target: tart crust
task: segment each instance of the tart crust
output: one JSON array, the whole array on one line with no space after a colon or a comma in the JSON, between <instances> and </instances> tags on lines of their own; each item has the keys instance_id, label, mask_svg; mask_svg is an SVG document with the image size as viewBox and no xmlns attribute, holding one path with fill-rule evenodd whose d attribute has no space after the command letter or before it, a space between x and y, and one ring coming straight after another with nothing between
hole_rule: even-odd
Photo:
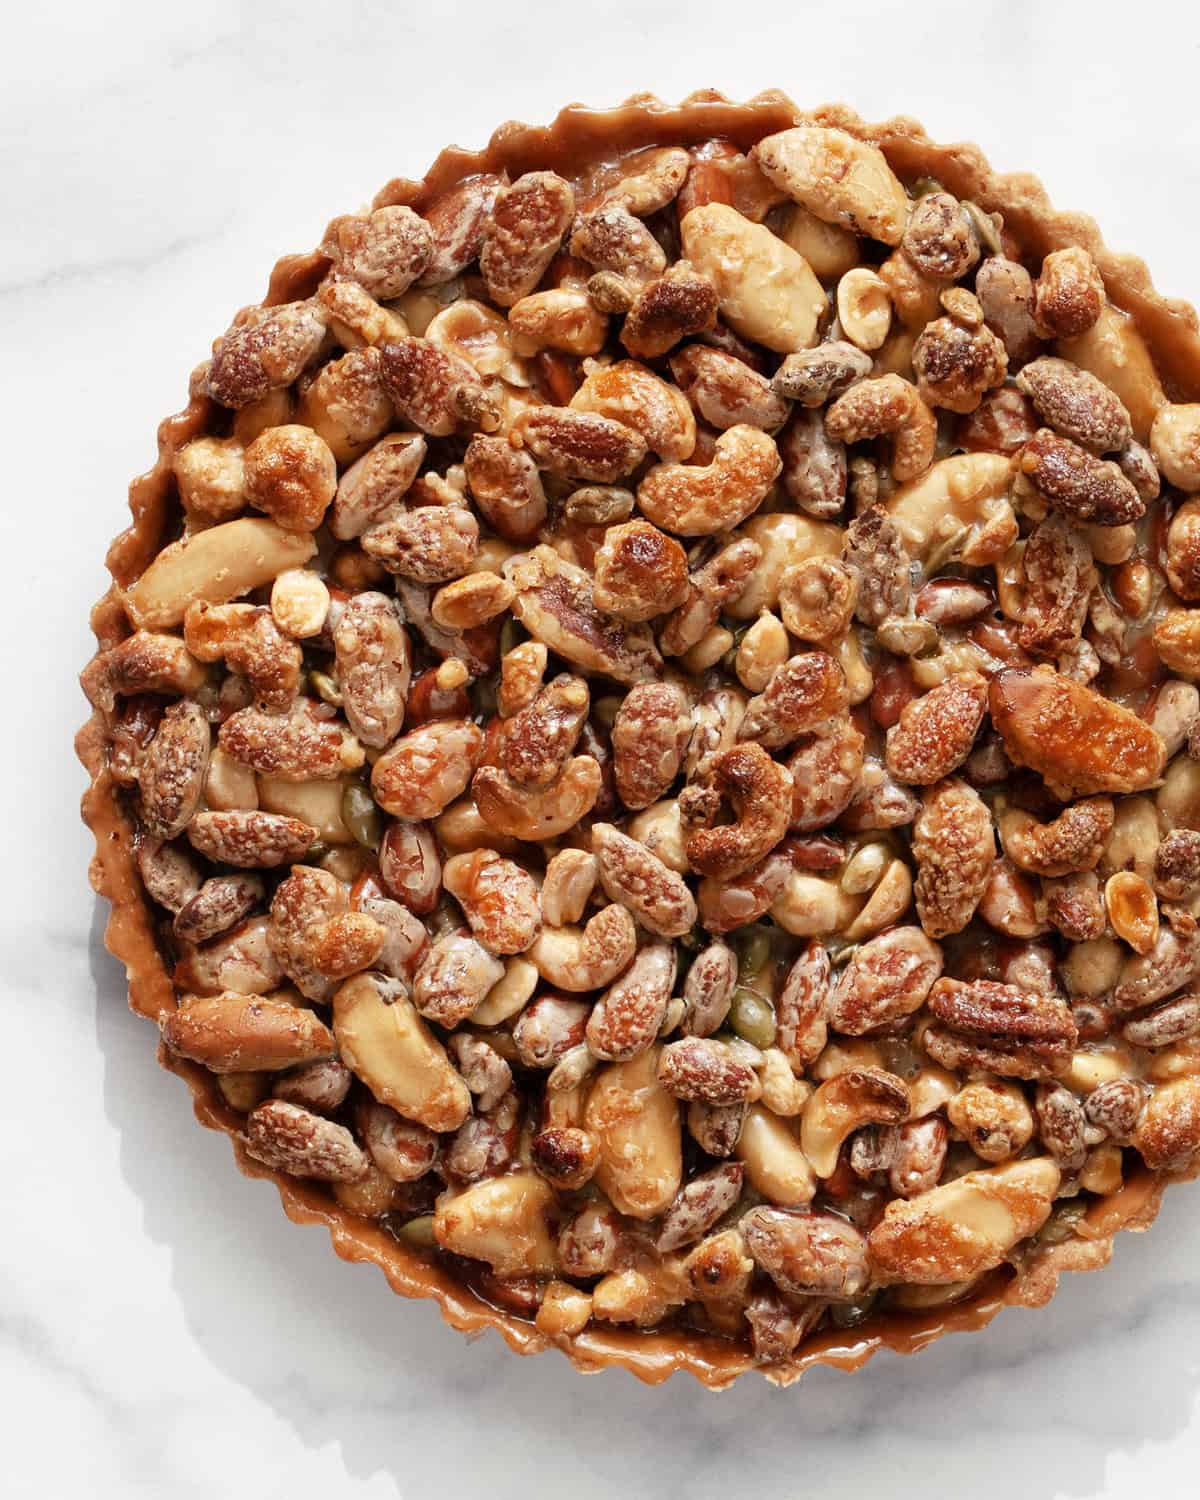
<instances>
[{"instance_id":1,"label":"tart crust","mask_svg":"<svg viewBox=\"0 0 1200 1500\"><path fill-rule=\"evenodd\" d=\"M510 122L499 127L481 152L448 146L418 183L397 179L376 195L375 206L402 201L418 209L465 176L548 167L572 179L620 155L650 145L689 145L719 135L745 149L763 136L799 124L831 125L879 146L898 176L933 176L954 194L1002 215L1026 249L1039 256L1075 244L1088 250L1101 273L1109 300L1134 318L1171 400L1200 400L1200 320L1191 304L1159 295L1143 260L1108 250L1092 217L1055 210L1034 175L995 173L975 144L937 144L908 116L871 125L843 104L802 111L780 91L767 91L740 105L713 91L700 91L674 107L643 93L608 111L569 105L545 128ZM1180 1177L1139 1166L1116 1193L1092 1202L1069 1241L1036 1249L1017 1266L990 1272L963 1301L874 1314L851 1330L825 1330L806 1339L796 1356L764 1369L744 1346L688 1329L647 1330L593 1326L553 1341L581 1372L617 1364L648 1384L657 1384L684 1370L712 1389L726 1388L743 1372L757 1369L776 1385L789 1385L814 1363L856 1370L881 1349L912 1354L947 1332L976 1331L1007 1305L1041 1307L1054 1296L1062 1272L1095 1270L1108 1263L1118 1230L1145 1231L1155 1219L1165 1187ZM553 1343L529 1322L488 1303L444 1269L404 1246L378 1225L344 1210L322 1187L274 1171L248 1155L240 1139L242 1120L223 1100L214 1074L160 1046L159 1063L185 1080L200 1124L228 1134L241 1172L273 1181L291 1221L324 1225L340 1258L379 1266L396 1294L434 1299L449 1325L468 1335L493 1327L516 1354L538 1353ZM89 874L94 891L112 905L104 944L126 968L130 1008L157 1024L176 1009L175 990L155 942L151 914L134 859L134 830L120 804L108 762L109 728L98 708L78 732L74 747L90 778L81 812L97 843ZM157 428L158 461L130 485L131 525L112 542L106 561L114 583L90 614L99 652L111 648L129 633L118 591L138 576L158 550L168 516L172 462L177 449L206 430L210 402L199 394ZM331 261L318 251L281 257L273 269L262 305L271 306L311 295Z\"/></svg>"}]
</instances>

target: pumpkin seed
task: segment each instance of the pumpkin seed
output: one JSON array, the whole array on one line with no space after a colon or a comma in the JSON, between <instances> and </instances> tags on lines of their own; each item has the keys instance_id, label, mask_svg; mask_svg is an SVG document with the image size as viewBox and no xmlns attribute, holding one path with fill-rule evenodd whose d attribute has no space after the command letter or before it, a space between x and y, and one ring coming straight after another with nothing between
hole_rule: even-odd
<instances>
[{"instance_id":1,"label":"pumpkin seed","mask_svg":"<svg viewBox=\"0 0 1200 1500\"><path fill-rule=\"evenodd\" d=\"M728 1023L736 1035L761 1050L766 1050L774 1044L776 1033L776 1023L774 1011L770 1002L753 990L740 986L734 994L728 1015Z\"/></svg>"},{"instance_id":2,"label":"pumpkin seed","mask_svg":"<svg viewBox=\"0 0 1200 1500\"><path fill-rule=\"evenodd\" d=\"M378 850L383 832L382 816L370 793L363 783L355 781L345 787L342 798L342 819L347 829L359 844L373 851Z\"/></svg>"}]
</instances>

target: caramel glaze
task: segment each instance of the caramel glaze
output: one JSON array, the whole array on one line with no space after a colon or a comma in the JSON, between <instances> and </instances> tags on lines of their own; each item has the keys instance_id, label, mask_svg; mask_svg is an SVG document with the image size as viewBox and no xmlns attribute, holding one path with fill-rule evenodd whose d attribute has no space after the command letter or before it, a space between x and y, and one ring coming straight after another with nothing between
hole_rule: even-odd
<instances>
[{"instance_id":1,"label":"caramel glaze","mask_svg":"<svg viewBox=\"0 0 1200 1500\"><path fill-rule=\"evenodd\" d=\"M996 175L973 144L937 145L907 117L871 126L840 104L801 112L782 92L767 92L742 105L706 90L673 107L644 94L611 111L568 105L548 128L505 123L480 153L447 147L421 181L395 179L376 196L376 205L403 201L419 209L455 183L474 174L550 168L572 179L583 197L597 190L619 161L651 145L691 145L720 136L744 150L764 135L804 122L835 126L878 144L900 177L934 176L954 193L1004 215L1006 225L1031 258L1072 243L1085 245L1101 270L1110 301L1134 318L1173 400L1200 397L1200 321L1191 305L1157 295L1143 261L1107 251L1091 218L1054 210L1037 180L1028 174ZM1007 1304L1041 1305L1053 1295L1061 1271L1104 1264L1116 1231L1148 1229L1169 1179L1130 1162L1132 1174L1115 1194L1090 1204L1071 1242L1037 1249L1019 1265L993 1271L953 1306L917 1311L882 1310L851 1330L826 1330L810 1336L793 1359L767 1368L756 1366L747 1348L715 1335L675 1326L654 1331L592 1327L559 1343L565 1354L583 1372L615 1363L650 1385L682 1370L717 1390L754 1367L776 1384L789 1385L814 1363L854 1371L880 1349L913 1354L946 1333L980 1330ZM222 1099L213 1074L158 1047L159 1062L186 1082L200 1124L229 1134L239 1167L247 1176L271 1178L291 1221L324 1225L340 1258L378 1265L398 1295L436 1299L448 1324L469 1335L494 1327L517 1354L537 1353L549 1344L530 1322L486 1302L443 1266L398 1242L383 1226L345 1211L324 1187L272 1171L246 1154L240 1140L241 1119ZM76 737L76 750L91 779L81 811L97 842L90 870L91 886L112 905L104 942L126 968L131 1009L158 1023L177 1006L134 860L133 830L108 767L110 725L97 709ZM131 632L120 595L164 544L176 513L172 461L180 446L211 427L218 409L206 398L194 396L183 410L159 424L157 463L129 486L132 524L113 541L106 560L114 584L91 612L99 651L109 649ZM330 265L317 251L281 258L271 275L263 306L310 296Z\"/></svg>"}]
</instances>

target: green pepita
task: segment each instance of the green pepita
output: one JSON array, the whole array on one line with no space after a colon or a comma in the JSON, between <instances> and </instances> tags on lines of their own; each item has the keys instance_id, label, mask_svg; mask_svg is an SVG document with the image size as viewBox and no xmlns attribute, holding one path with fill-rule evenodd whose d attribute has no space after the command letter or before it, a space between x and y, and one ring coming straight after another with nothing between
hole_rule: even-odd
<instances>
[{"instance_id":1,"label":"green pepita","mask_svg":"<svg viewBox=\"0 0 1200 1500\"><path fill-rule=\"evenodd\" d=\"M764 1051L774 1044L776 1033L776 1023L774 1011L770 1002L755 991L744 987L739 987L734 994L728 1016L728 1023L737 1036Z\"/></svg>"},{"instance_id":2,"label":"green pepita","mask_svg":"<svg viewBox=\"0 0 1200 1500\"><path fill-rule=\"evenodd\" d=\"M347 829L359 844L374 851L379 848L383 830L382 816L370 793L362 782L350 782L345 788L342 797L342 819Z\"/></svg>"}]
</instances>

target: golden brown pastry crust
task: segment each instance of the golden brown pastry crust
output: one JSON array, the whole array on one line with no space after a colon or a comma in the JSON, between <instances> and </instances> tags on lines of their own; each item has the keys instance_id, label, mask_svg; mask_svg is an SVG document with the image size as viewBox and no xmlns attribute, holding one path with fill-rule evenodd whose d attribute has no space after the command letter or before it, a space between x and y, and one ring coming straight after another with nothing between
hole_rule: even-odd
<instances>
[{"instance_id":1,"label":"golden brown pastry crust","mask_svg":"<svg viewBox=\"0 0 1200 1500\"><path fill-rule=\"evenodd\" d=\"M642 94L611 111L568 105L548 128L505 123L479 153L449 146L420 181L394 180L374 201L421 206L461 178L477 173L551 168L586 183L589 169L646 145L684 144L722 135L745 149L762 136L803 122L836 127L878 145L898 175L935 177L949 192L998 213L1031 256L1077 244L1087 249L1101 272L1110 301L1131 315L1150 347L1168 395L1175 400L1200 400L1200 320L1191 305L1156 293L1144 261L1107 250L1091 217L1054 209L1037 179L1029 174L996 174L974 144L936 144L907 116L869 125L843 104L803 111L775 90L738 105L711 91L701 91L674 107ZM1095 1269L1107 1263L1117 1231L1148 1229L1172 1176L1139 1167L1118 1192L1091 1205L1071 1241L1037 1249L1016 1269L997 1270L954 1306L876 1314L850 1331L826 1330L806 1340L796 1357L762 1370L774 1384L789 1385L814 1363L856 1369L881 1348L914 1353L945 1332L981 1329L1006 1305L1042 1306L1054 1295L1062 1271ZM434 1298L448 1324L467 1334L494 1327L517 1354L539 1353L551 1342L529 1322L487 1303L444 1269L400 1244L381 1227L341 1208L325 1190L270 1169L248 1156L239 1139L242 1119L221 1099L215 1075L159 1046L159 1062L187 1082L199 1123L228 1134L242 1172L274 1181L289 1219L326 1226L337 1254L347 1261L377 1264L400 1296ZM97 709L76 737L76 750L91 779L81 811L97 842L89 874L94 890L112 905L104 943L126 967L131 1009L157 1023L176 1008L175 990L156 945L148 903L135 865L132 828L119 803L107 761L108 727ZM158 428L158 461L130 486L131 524L111 545L106 561L114 583L90 616L99 651L110 648L129 633L117 590L136 578L159 549L169 506L171 463L177 450L207 427L211 402L197 395ZM718 1337L684 1329L640 1330L592 1327L556 1342L575 1366L587 1372L615 1363L651 1385L682 1369L715 1390L756 1366L750 1351ZM263 306L310 296L331 262L318 251L280 258L271 275Z\"/></svg>"}]
</instances>

